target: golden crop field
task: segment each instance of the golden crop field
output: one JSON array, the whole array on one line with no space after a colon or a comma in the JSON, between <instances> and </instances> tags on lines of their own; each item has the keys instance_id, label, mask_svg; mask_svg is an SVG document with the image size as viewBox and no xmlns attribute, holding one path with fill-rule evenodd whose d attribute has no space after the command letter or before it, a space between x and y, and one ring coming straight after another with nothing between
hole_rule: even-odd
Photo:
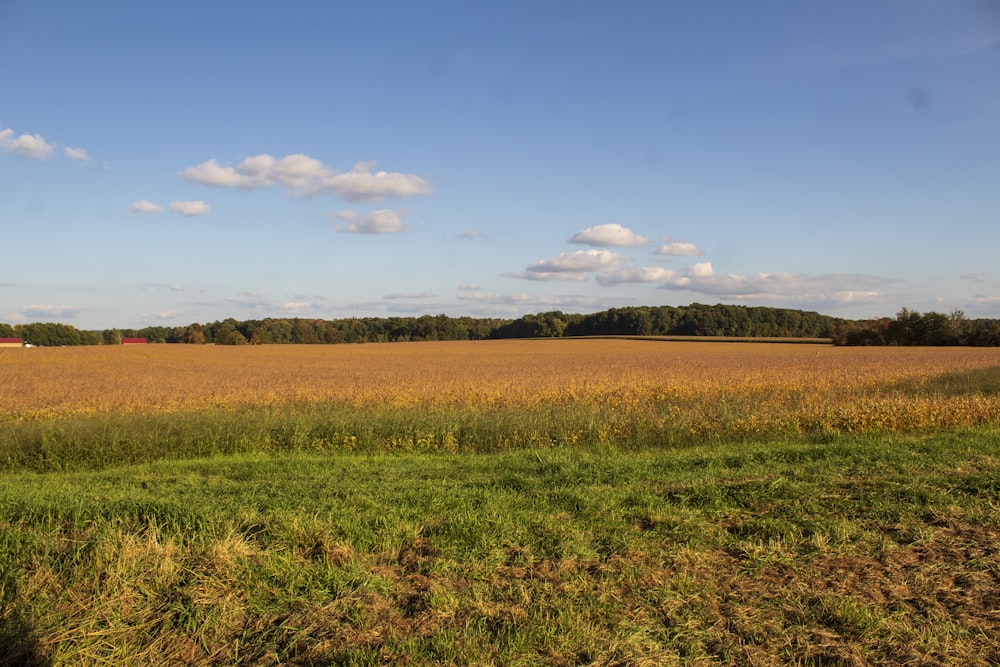
<instances>
[{"instance_id":1,"label":"golden crop field","mask_svg":"<svg viewBox=\"0 0 1000 667\"><path fill-rule=\"evenodd\" d=\"M842 348L823 345L758 344L562 339L312 346L281 345L244 347L165 345L0 350L0 417L6 420L41 419L73 414L151 413L308 404L334 404L356 408L449 408L478 411L569 408L603 414L612 430L641 420L655 428L683 429L693 435L721 430L733 435L810 432L820 430L910 430L1000 422L1000 395L981 392L922 389L934 377L1000 366L1000 348Z\"/></svg>"}]
</instances>

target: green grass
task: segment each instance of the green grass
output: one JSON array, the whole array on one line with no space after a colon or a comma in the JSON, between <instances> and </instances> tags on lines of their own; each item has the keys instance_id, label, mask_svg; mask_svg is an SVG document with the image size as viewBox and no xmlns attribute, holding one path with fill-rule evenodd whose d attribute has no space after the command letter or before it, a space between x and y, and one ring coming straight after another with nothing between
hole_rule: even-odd
<instances>
[{"instance_id":1,"label":"green grass","mask_svg":"<svg viewBox=\"0 0 1000 667\"><path fill-rule=\"evenodd\" d=\"M1000 393L1000 367L987 368L944 374L935 377L923 384L909 388L916 394L938 394L946 396L957 396L975 394L990 395Z\"/></svg>"},{"instance_id":2,"label":"green grass","mask_svg":"<svg viewBox=\"0 0 1000 667\"><path fill-rule=\"evenodd\" d=\"M162 460L188 459L230 454L297 452L356 451L369 452L402 451L488 453L515 449L569 446L585 448L613 445L627 449L683 445L706 441L706 435L688 432L682 419L666 426L652 423L647 416L630 415L618 410L565 405L534 408L484 410L458 407L360 408L335 404L305 404L293 406L233 409L211 408L187 413L71 415L33 420L0 420L0 471L29 470L44 472L95 469ZM724 439L729 435L721 432L717 439Z\"/></svg>"},{"instance_id":3,"label":"green grass","mask_svg":"<svg viewBox=\"0 0 1000 667\"><path fill-rule=\"evenodd\" d=\"M217 445L215 457L115 465L82 457L48 472L19 469L0 473L0 661L27 664L481 664L485 665L834 664L903 663L982 665L1000 663L1000 545L1000 430L986 428L928 435L830 437L828 442L717 443L683 447L565 447L470 453L309 451L312 431L302 447L231 453Z\"/></svg>"}]
</instances>

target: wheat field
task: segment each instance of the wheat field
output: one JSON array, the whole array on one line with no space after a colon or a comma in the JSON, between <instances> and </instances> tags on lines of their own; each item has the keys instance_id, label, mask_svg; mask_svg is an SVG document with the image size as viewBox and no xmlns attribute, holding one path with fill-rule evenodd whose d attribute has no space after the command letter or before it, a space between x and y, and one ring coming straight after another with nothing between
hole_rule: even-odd
<instances>
[{"instance_id":1,"label":"wheat field","mask_svg":"<svg viewBox=\"0 0 1000 667\"><path fill-rule=\"evenodd\" d=\"M446 407L475 412L552 409L566 407L612 416L611 425L642 420L654 427L682 427L694 435L723 429L732 435L809 432L819 430L904 430L964 426L995 422L1000 414L1000 395L957 386L943 392L935 381L1000 366L1000 350L993 348L842 348L823 345L739 344L621 340L566 339L403 343L327 346L276 346L230 347L167 345L0 350L0 417L6 420L37 420L69 415L127 413L157 414L215 409L323 405L366 409Z\"/></svg>"}]
</instances>

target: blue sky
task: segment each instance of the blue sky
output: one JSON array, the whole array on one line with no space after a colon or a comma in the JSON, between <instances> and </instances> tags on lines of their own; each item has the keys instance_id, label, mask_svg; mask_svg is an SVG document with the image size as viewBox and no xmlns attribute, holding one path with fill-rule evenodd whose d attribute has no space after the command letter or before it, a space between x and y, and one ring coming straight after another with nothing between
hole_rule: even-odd
<instances>
[{"instance_id":1,"label":"blue sky","mask_svg":"<svg viewBox=\"0 0 1000 667\"><path fill-rule=\"evenodd\" d=\"M988 0L614 2L482 1L348 3L262 2L0 2L0 322L57 321L93 329L274 317L338 317L436 314L513 317L540 311L592 312L627 305L741 304L799 308L852 318L894 314L901 307L1000 318L1000 3Z\"/></svg>"}]
</instances>

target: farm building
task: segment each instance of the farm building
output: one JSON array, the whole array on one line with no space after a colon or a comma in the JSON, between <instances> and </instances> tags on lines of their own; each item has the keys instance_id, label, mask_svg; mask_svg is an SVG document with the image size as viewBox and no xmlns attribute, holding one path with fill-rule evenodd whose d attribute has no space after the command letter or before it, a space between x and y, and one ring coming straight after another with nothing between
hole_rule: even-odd
<instances>
[{"instance_id":1,"label":"farm building","mask_svg":"<svg viewBox=\"0 0 1000 667\"><path fill-rule=\"evenodd\" d=\"M11 347L23 347L23 338L0 338L0 348Z\"/></svg>"},{"instance_id":2,"label":"farm building","mask_svg":"<svg viewBox=\"0 0 1000 667\"><path fill-rule=\"evenodd\" d=\"M147 343L147 339L143 337L123 337L121 341L122 345L145 344Z\"/></svg>"}]
</instances>

